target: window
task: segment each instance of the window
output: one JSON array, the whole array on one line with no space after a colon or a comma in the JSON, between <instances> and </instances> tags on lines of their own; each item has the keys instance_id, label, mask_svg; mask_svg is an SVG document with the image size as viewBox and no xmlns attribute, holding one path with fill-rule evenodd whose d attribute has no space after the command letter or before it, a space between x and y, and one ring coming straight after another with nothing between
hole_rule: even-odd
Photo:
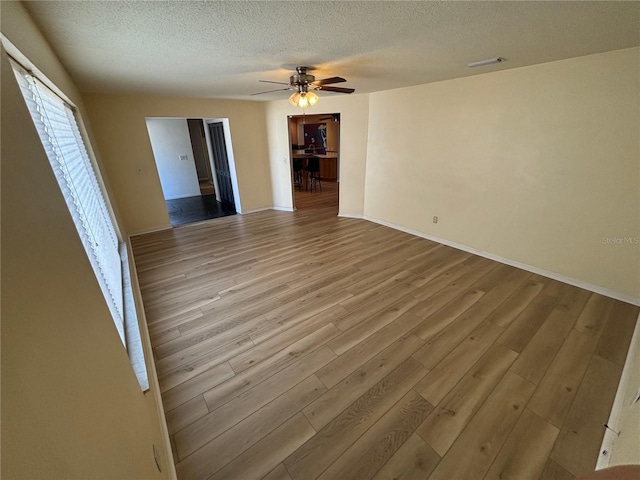
<instances>
[{"instance_id":1,"label":"window","mask_svg":"<svg viewBox=\"0 0 640 480\"><path fill-rule=\"evenodd\" d=\"M134 328L125 324L128 315L135 317L129 279L125 244L120 241L108 206L78 127L72 107L32 74L12 60L12 66L22 93L72 217L123 344L129 351L132 344L130 336L135 337L135 352L128 351L142 388L147 390L148 384L137 323ZM142 357L142 365L134 360L133 356Z\"/></svg>"}]
</instances>

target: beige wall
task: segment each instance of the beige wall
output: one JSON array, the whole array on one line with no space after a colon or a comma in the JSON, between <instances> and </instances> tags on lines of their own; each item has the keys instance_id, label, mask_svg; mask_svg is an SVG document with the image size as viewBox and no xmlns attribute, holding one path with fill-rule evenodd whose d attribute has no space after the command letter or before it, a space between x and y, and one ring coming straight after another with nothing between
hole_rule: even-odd
<instances>
[{"instance_id":1,"label":"beige wall","mask_svg":"<svg viewBox=\"0 0 640 480\"><path fill-rule=\"evenodd\" d=\"M134 95L87 94L83 97L100 152L107 172L112 183L114 195L121 207L121 214L128 232L137 233L166 227L170 225L150 142L144 117L211 118L228 118L233 147L242 212L272 206L266 132L264 121L264 104L260 102Z\"/></svg>"},{"instance_id":2,"label":"beige wall","mask_svg":"<svg viewBox=\"0 0 640 480\"><path fill-rule=\"evenodd\" d=\"M408 88L370 94L364 215L380 220L617 292L630 297L640 297L640 179L640 49L635 48ZM604 244L603 238L631 238L632 244ZM437 224L431 223L434 215L440 217Z\"/></svg>"},{"instance_id":3,"label":"beige wall","mask_svg":"<svg viewBox=\"0 0 640 480\"><path fill-rule=\"evenodd\" d=\"M340 202L339 210L341 215L362 215L364 211L364 193L369 110L368 103L368 95L347 95L323 96L315 107L307 109L308 114L324 114L341 113L340 132L340 192L339 190ZM279 208L292 208L292 194L291 171L289 155L288 115L301 115L301 109L294 107L286 100L266 103L266 118L273 198L273 205Z\"/></svg>"},{"instance_id":4,"label":"beige wall","mask_svg":"<svg viewBox=\"0 0 640 480\"><path fill-rule=\"evenodd\" d=\"M1 166L2 322L1 369L2 477L7 479L170 478L168 460L164 455L163 436L154 395L141 391L36 132L3 48L1 55ZM20 4L2 2L2 33L60 87L82 110L82 103L75 87ZM157 472L152 451L154 444L159 451L164 473Z\"/></svg>"}]
</instances>

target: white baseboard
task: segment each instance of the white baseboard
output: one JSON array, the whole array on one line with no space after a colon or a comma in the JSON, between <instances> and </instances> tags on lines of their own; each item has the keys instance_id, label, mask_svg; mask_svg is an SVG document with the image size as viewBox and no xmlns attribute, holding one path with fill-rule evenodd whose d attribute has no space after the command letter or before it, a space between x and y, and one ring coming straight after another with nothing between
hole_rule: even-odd
<instances>
[{"instance_id":1,"label":"white baseboard","mask_svg":"<svg viewBox=\"0 0 640 480\"><path fill-rule=\"evenodd\" d=\"M561 274L506 258L487 252L428 234L404 227L373 217L364 215L360 218L382 225L442 244L470 253L537 274L549 278L581 288L612 298L631 304L640 306L640 297L635 296L611 290L607 288L577 279L565 276Z\"/></svg>"},{"instance_id":2,"label":"white baseboard","mask_svg":"<svg viewBox=\"0 0 640 480\"><path fill-rule=\"evenodd\" d=\"M144 307L142 296L138 280L138 275L133 255L133 249L129 238L127 242L127 246L131 255L129 259L131 290L135 306L140 336L141 344L144 354L144 362L147 370L149 383L149 389L144 392L143 395L150 395L154 398L166 464L167 475L170 480L177 480L177 474L171 444L169 432L167 425L154 357Z\"/></svg>"},{"instance_id":3,"label":"white baseboard","mask_svg":"<svg viewBox=\"0 0 640 480\"><path fill-rule=\"evenodd\" d=\"M354 214L338 212L338 217L349 218L360 219L364 219L364 216L360 214Z\"/></svg>"},{"instance_id":4,"label":"white baseboard","mask_svg":"<svg viewBox=\"0 0 640 480\"><path fill-rule=\"evenodd\" d=\"M615 447L615 443L619 436L619 432L624 428L634 429L640 429L639 425L621 425L620 420L621 412L624 407L625 398L628 392L632 368L632 364L636 355L636 351L639 347L640 341L640 316L639 314L624 365L619 384L614 400L609 418L606 425L609 427L605 431L595 470L601 470L610 466L611 454Z\"/></svg>"},{"instance_id":5,"label":"white baseboard","mask_svg":"<svg viewBox=\"0 0 640 480\"><path fill-rule=\"evenodd\" d=\"M171 230L173 227L170 225L166 225L168 226L156 227L152 228L143 230L136 231L132 233L129 234L129 238L135 236L158 232L167 230Z\"/></svg>"},{"instance_id":6,"label":"white baseboard","mask_svg":"<svg viewBox=\"0 0 640 480\"><path fill-rule=\"evenodd\" d=\"M241 215L249 214L272 209L272 207L271 206L267 206L265 207L260 207L252 209L244 210L237 210L237 213Z\"/></svg>"},{"instance_id":7,"label":"white baseboard","mask_svg":"<svg viewBox=\"0 0 640 480\"><path fill-rule=\"evenodd\" d=\"M295 209L291 207L286 207L274 206L270 208L277 211L282 211L291 212L295 211Z\"/></svg>"},{"instance_id":8,"label":"white baseboard","mask_svg":"<svg viewBox=\"0 0 640 480\"><path fill-rule=\"evenodd\" d=\"M264 207L260 207L243 211L238 211L238 213L242 215L260 212L260 211L271 210L281 211L292 212L294 211L294 209L290 207L270 206L266 206Z\"/></svg>"}]
</instances>

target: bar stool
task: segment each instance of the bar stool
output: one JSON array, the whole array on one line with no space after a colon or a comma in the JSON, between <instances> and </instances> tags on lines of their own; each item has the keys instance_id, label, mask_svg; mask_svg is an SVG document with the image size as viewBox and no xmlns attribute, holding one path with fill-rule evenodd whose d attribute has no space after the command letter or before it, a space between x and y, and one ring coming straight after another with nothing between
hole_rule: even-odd
<instances>
[{"instance_id":1,"label":"bar stool","mask_svg":"<svg viewBox=\"0 0 640 480\"><path fill-rule=\"evenodd\" d=\"M293 159L294 184L294 188L297 187L301 191L303 187L303 171L304 167L302 159Z\"/></svg>"},{"instance_id":2,"label":"bar stool","mask_svg":"<svg viewBox=\"0 0 640 480\"><path fill-rule=\"evenodd\" d=\"M318 183L320 187L320 192L322 192L321 179L319 174L320 168L320 161L319 157L312 157L308 159L307 167L307 171L309 175L309 180L311 183L310 187L310 191L313 192L314 188L316 188L316 183Z\"/></svg>"}]
</instances>

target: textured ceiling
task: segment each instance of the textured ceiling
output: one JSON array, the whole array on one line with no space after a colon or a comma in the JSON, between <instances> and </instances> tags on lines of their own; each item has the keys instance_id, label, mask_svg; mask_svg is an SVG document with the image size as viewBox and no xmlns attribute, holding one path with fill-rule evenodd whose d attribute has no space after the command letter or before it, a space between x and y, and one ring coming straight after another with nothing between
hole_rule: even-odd
<instances>
[{"instance_id":1,"label":"textured ceiling","mask_svg":"<svg viewBox=\"0 0 640 480\"><path fill-rule=\"evenodd\" d=\"M349 80L339 86L356 88L356 93L365 93L518 67L640 45L640 2L491 2L477 1L367 2L187 1L36 1L23 2L83 92L143 92L151 94L266 100L286 98L286 91L252 98L249 94L270 89L271 85L257 82L261 79L286 82L296 65L313 65L316 79L337 75ZM466 63L498 56L508 59L500 64L469 69Z\"/></svg>"}]
</instances>

